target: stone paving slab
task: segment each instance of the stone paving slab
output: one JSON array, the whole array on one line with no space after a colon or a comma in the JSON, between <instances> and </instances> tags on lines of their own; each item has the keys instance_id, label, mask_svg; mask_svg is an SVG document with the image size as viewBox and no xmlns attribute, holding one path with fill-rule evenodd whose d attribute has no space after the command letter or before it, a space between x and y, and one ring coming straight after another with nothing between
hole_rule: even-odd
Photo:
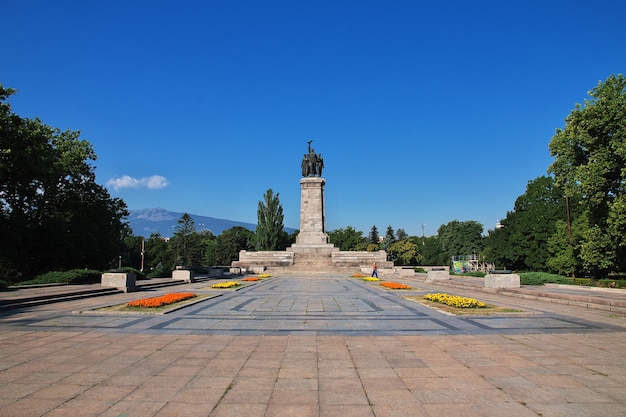
<instances>
[{"instance_id":1,"label":"stone paving slab","mask_svg":"<svg viewBox=\"0 0 626 417\"><path fill-rule=\"evenodd\" d=\"M88 313L95 307L143 298L146 294L122 294L1 313L0 318L0 416L345 416L626 416L626 323L622 317L576 307L484 295L492 301L525 309L527 316L452 317L401 297L402 293L418 295L438 289L413 280L402 281L417 289L407 292L392 292L356 279L339 276L266 279L237 291L224 291L217 297L162 316L119 315L103 316ZM174 290L210 291L205 284L195 283ZM165 293L168 289L149 292L149 296Z\"/></svg>"}]
</instances>

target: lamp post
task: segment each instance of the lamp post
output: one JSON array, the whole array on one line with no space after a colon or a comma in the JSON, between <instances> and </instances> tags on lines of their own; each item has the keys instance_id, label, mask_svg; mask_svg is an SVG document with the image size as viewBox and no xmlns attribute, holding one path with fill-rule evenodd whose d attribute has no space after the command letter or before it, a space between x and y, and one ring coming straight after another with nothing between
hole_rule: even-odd
<instances>
[{"instance_id":1,"label":"lamp post","mask_svg":"<svg viewBox=\"0 0 626 417\"><path fill-rule=\"evenodd\" d=\"M121 269L122 265L122 257L123 256L119 255L118 260L118 269Z\"/></svg>"}]
</instances>

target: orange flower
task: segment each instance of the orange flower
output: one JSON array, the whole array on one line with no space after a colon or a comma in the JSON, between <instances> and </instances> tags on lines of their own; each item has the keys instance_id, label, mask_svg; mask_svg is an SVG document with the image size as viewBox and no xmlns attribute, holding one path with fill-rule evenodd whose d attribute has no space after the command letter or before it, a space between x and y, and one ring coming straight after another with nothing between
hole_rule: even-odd
<instances>
[{"instance_id":1,"label":"orange flower","mask_svg":"<svg viewBox=\"0 0 626 417\"><path fill-rule=\"evenodd\" d=\"M127 306L131 307L150 308L155 308L185 300L196 297L196 294L188 292L189 293L172 293L168 294L158 297L154 297L132 301L127 303Z\"/></svg>"},{"instance_id":2,"label":"orange flower","mask_svg":"<svg viewBox=\"0 0 626 417\"><path fill-rule=\"evenodd\" d=\"M390 289L411 289L411 287L406 285L394 282L381 282L380 285Z\"/></svg>"},{"instance_id":3,"label":"orange flower","mask_svg":"<svg viewBox=\"0 0 626 417\"><path fill-rule=\"evenodd\" d=\"M241 279L241 281L258 281L261 279L254 277L249 277Z\"/></svg>"}]
</instances>

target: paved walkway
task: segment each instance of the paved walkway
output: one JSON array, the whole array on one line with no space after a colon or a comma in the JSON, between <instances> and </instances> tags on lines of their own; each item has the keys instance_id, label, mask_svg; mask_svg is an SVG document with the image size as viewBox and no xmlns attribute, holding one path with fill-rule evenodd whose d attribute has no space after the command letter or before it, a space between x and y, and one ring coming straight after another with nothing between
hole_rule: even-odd
<instances>
[{"instance_id":1,"label":"paved walkway","mask_svg":"<svg viewBox=\"0 0 626 417\"><path fill-rule=\"evenodd\" d=\"M237 291L212 289L209 281L126 294L120 293L0 312L0 416L340 416L626 416L626 319L622 314L481 292L480 288L450 288L414 278L393 279L414 287L409 291L387 291L376 285L343 275L278 277L256 282ZM522 312L490 316L451 316L404 298L437 291L466 295ZM208 297L204 301L164 315L110 314L96 308L165 293L189 290ZM602 292L601 296L620 298L622 293Z\"/></svg>"}]
</instances>

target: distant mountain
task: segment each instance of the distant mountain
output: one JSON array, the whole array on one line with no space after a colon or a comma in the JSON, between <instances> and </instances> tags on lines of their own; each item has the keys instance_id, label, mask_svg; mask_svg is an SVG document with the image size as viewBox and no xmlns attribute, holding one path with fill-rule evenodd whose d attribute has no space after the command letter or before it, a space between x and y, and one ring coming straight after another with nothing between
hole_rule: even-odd
<instances>
[{"instance_id":1,"label":"distant mountain","mask_svg":"<svg viewBox=\"0 0 626 417\"><path fill-rule=\"evenodd\" d=\"M134 235L148 237L153 233L159 233L164 237L171 237L174 233L179 220L184 213L173 212L160 208L149 208L151 209L130 210L130 214L128 218L129 223ZM188 213L193 219L195 223L197 231L209 230L216 236L227 230L239 225L252 231L256 231L256 224L249 223L225 219L221 219ZM292 233L296 229L284 227L284 230L288 233Z\"/></svg>"}]
</instances>

